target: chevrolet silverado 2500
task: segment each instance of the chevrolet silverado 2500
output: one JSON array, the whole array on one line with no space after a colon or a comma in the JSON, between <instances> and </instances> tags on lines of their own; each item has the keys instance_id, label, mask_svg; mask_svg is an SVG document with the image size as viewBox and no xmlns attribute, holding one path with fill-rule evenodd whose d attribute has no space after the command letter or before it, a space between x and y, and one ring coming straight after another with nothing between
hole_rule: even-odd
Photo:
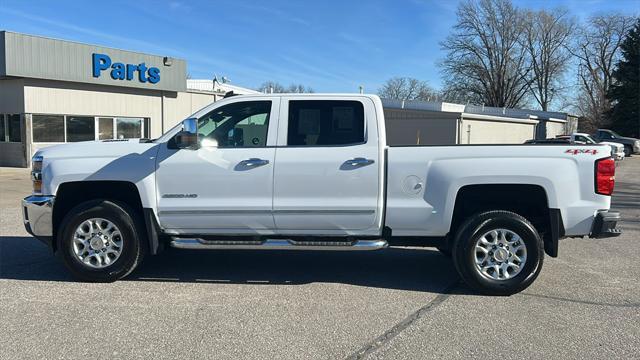
<instances>
[{"instance_id":1,"label":"chevrolet silverado 2500","mask_svg":"<svg viewBox=\"0 0 640 360\"><path fill-rule=\"evenodd\" d=\"M75 278L86 281L113 281L126 276L138 266L144 256L156 254L167 246L185 249L262 249L371 250L394 246L434 246L451 258L465 283L484 293L503 295L515 293L529 286L541 271L544 254L554 257L558 255L558 240L564 237L606 237L618 235L619 213L609 211L614 182L615 165L607 146L573 145L532 146L526 145L488 146L389 146L386 142L382 102L372 95L264 94L229 97L205 107L158 139L112 140L67 144L40 149L33 157L33 195L23 199L24 224L28 232L46 243L61 259Z\"/></svg>"}]
</instances>

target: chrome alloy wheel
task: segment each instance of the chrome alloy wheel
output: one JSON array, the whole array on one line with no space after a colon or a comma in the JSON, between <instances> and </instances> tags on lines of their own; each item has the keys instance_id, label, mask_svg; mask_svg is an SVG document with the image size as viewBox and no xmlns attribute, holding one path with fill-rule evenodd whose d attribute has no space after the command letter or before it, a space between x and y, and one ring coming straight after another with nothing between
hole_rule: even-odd
<instances>
[{"instance_id":1,"label":"chrome alloy wheel","mask_svg":"<svg viewBox=\"0 0 640 360\"><path fill-rule=\"evenodd\" d=\"M115 224L108 220L101 218L91 218L81 223L75 230L72 245L75 256L81 263L89 267L99 269L105 268L113 263L120 257L123 246L123 238L121 232Z\"/></svg>"},{"instance_id":2,"label":"chrome alloy wheel","mask_svg":"<svg viewBox=\"0 0 640 360\"><path fill-rule=\"evenodd\" d=\"M474 255L476 266L476 270L483 276L492 280L505 280L513 278L520 273L526 262L527 256L527 252L525 244L519 235L512 231L507 229L493 229L480 236L476 242L474 251Z\"/></svg>"}]
</instances>

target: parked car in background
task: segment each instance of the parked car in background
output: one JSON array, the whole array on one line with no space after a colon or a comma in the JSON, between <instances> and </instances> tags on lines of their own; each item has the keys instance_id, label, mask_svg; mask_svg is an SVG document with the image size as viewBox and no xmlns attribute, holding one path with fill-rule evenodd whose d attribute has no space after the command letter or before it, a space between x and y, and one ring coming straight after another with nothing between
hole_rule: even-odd
<instances>
[{"instance_id":1,"label":"parked car in background","mask_svg":"<svg viewBox=\"0 0 640 360\"><path fill-rule=\"evenodd\" d=\"M625 156L624 145L620 143L616 142L604 141L597 141L588 134L584 133L572 133L571 135L567 135L557 136L557 138L566 138L570 139L573 143L594 144L600 144L609 145L612 150L612 155L615 160L619 161L623 160Z\"/></svg>"},{"instance_id":2,"label":"parked car in background","mask_svg":"<svg viewBox=\"0 0 640 360\"><path fill-rule=\"evenodd\" d=\"M618 161L624 159L624 153L623 146L620 144L607 143L603 142L599 143L587 136L589 138L579 135L575 136L571 135L560 135L555 138L541 139L533 139L525 141L525 144L564 144L571 145L569 144L582 145L596 145L609 146L611 150L611 155L614 159Z\"/></svg>"},{"instance_id":3,"label":"parked car in background","mask_svg":"<svg viewBox=\"0 0 640 360\"><path fill-rule=\"evenodd\" d=\"M628 137L624 137L611 130L607 129L598 129L593 136L594 139L598 141L612 141L623 144L624 148L625 156L629 156L632 154L640 154L640 140L634 138Z\"/></svg>"}]
</instances>

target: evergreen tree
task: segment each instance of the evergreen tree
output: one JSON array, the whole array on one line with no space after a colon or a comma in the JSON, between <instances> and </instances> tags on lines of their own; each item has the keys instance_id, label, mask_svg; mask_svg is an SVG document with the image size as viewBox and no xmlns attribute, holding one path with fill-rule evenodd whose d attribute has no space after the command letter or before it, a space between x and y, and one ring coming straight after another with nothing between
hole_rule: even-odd
<instances>
[{"instance_id":1,"label":"evergreen tree","mask_svg":"<svg viewBox=\"0 0 640 360\"><path fill-rule=\"evenodd\" d=\"M629 32L621 46L623 58L618 62L617 67L613 74L615 81L608 94L608 96L614 105L609 114L611 120L612 128L616 131L625 136L640 137L640 17L633 29Z\"/></svg>"}]
</instances>

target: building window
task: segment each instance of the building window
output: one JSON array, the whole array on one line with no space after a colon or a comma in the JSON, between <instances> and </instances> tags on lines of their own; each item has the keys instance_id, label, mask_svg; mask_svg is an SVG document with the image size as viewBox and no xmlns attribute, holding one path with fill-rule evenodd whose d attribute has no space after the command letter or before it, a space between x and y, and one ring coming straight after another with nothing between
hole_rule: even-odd
<instances>
[{"instance_id":1,"label":"building window","mask_svg":"<svg viewBox=\"0 0 640 360\"><path fill-rule=\"evenodd\" d=\"M116 118L116 129L117 139L135 138L142 138L142 128L143 118Z\"/></svg>"},{"instance_id":2,"label":"building window","mask_svg":"<svg viewBox=\"0 0 640 360\"><path fill-rule=\"evenodd\" d=\"M144 118L144 138L150 139L150 118Z\"/></svg>"},{"instance_id":3,"label":"building window","mask_svg":"<svg viewBox=\"0 0 640 360\"><path fill-rule=\"evenodd\" d=\"M112 118L99 118L98 121L98 139L100 140L113 139L114 137L114 119Z\"/></svg>"},{"instance_id":4,"label":"building window","mask_svg":"<svg viewBox=\"0 0 640 360\"><path fill-rule=\"evenodd\" d=\"M95 140L95 117L84 117L68 116L66 126L66 138L67 142L90 141Z\"/></svg>"},{"instance_id":5,"label":"building window","mask_svg":"<svg viewBox=\"0 0 640 360\"><path fill-rule=\"evenodd\" d=\"M41 142L45 143L50 142L64 142L64 116L50 115L32 115L33 142Z\"/></svg>"},{"instance_id":6,"label":"building window","mask_svg":"<svg viewBox=\"0 0 640 360\"><path fill-rule=\"evenodd\" d=\"M7 131L8 135L8 142L22 142L21 129L21 118L20 114L12 114L7 116L7 122L8 127Z\"/></svg>"},{"instance_id":7,"label":"building window","mask_svg":"<svg viewBox=\"0 0 640 360\"><path fill-rule=\"evenodd\" d=\"M101 117L85 116L33 114L32 119L32 134L34 143L72 142L117 139L140 138L144 137L149 138L150 130L150 118ZM7 115L6 122L0 113L1 124L0 141L5 141L9 134L9 117L14 115ZM19 131L15 134L20 135L20 116L15 114Z\"/></svg>"},{"instance_id":8,"label":"building window","mask_svg":"<svg viewBox=\"0 0 640 360\"><path fill-rule=\"evenodd\" d=\"M6 142L6 137L5 122L5 118L3 114L0 114L0 142Z\"/></svg>"}]
</instances>

